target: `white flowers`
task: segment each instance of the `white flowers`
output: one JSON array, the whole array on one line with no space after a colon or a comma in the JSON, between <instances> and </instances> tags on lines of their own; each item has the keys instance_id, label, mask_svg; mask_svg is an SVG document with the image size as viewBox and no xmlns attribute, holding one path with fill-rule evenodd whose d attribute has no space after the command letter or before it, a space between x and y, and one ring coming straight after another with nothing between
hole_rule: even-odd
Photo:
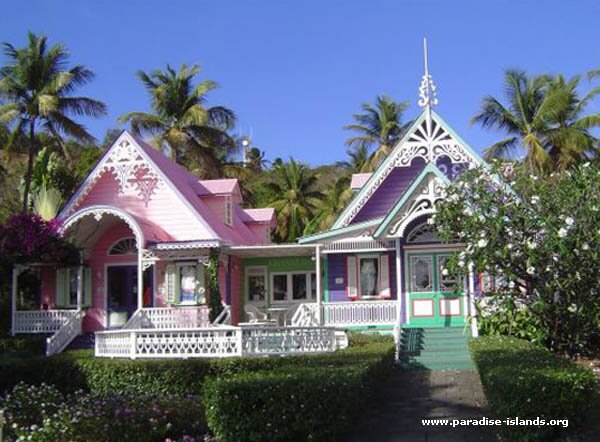
<instances>
[{"instance_id":1,"label":"white flowers","mask_svg":"<svg viewBox=\"0 0 600 442\"><path fill-rule=\"evenodd\" d=\"M470 207L466 207L463 212L464 214L468 216L472 216L473 214L473 212L471 208Z\"/></svg>"},{"instance_id":2,"label":"white flowers","mask_svg":"<svg viewBox=\"0 0 600 442\"><path fill-rule=\"evenodd\" d=\"M573 225L575 221L572 217L569 216L565 218L565 222L569 227L573 226Z\"/></svg>"},{"instance_id":3,"label":"white flowers","mask_svg":"<svg viewBox=\"0 0 600 442\"><path fill-rule=\"evenodd\" d=\"M532 250L536 249L538 246L537 242L534 240L528 240L527 243L528 248Z\"/></svg>"},{"instance_id":4,"label":"white flowers","mask_svg":"<svg viewBox=\"0 0 600 442\"><path fill-rule=\"evenodd\" d=\"M486 247L488 243L488 240L484 238L481 238L477 243L477 247L482 248Z\"/></svg>"},{"instance_id":5,"label":"white flowers","mask_svg":"<svg viewBox=\"0 0 600 442\"><path fill-rule=\"evenodd\" d=\"M515 283L514 281L510 281L508 284L508 286L510 289L514 289L515 287Z\"/></svg>"},{"instance_id":6,"label":"white flowers","mask_svg":"<svg viewBox=\"0 0 600 442\"><path fill-rule=\"evenodd\" d=\"M531 199L531 204L536 205L538 204L540 200L539 196L533 196Z\"/></svg>"},{"instance_id":7,"label":"white flowers","mask_svg":"<svg viewBox=\"0 0 600 442\"><path fill-rule=\"evenodd\" d=\"M536 274L535 273L535 268L533 266L529 266L526 271L527 271L527 274L532 275Z\"/></svg>"},{"instance_id":8,"label":"white flowers","mask_svg":"<svg viewBox=\"0 0 600 442\"><path fill-rule=\"evenodd\" d=\"M562 238L566 237L568 233L568 231L565 227L559 229L558 234L559 237Z\"/></svg>"},{"instance_id":9,"label":"white flowers","mask_svg":"<svg viewBox=\"0 0 600 442\"><path fill-rule=\"evenodd\" d=\"M443 268L441 273L442 273L443 276L448 276L449 274L449 273L448 269L444 268Z\"/></svg>"},{"instance_id":10,"label":"white flowers","mask_svg":"<svg viewBox=\"0 0 600 442\"><path fill-rule=\"evenodd\" d=\"M586 251L590 249L588 248L590 248L588 243L583 243L582 246L582 250Z\"/></svg>"}]
</instances>

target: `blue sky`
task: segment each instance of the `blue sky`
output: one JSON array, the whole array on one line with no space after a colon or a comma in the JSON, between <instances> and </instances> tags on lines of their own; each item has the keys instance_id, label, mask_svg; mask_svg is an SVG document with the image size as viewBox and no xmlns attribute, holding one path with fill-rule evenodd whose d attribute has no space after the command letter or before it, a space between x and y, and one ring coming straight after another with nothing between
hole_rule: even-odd
<instances>
[{"instance_id":1,"label":"blue sky","mask_svg":"<svg viewBox=\"0 0 600 442\"><path fill-rule=\"evenodd\" d=\"M204 1L135 1L9 1L0 17L0 40L22 46L27 30L48 35L52 42L62 42L69 48L74 63L86 65L96 72L96 80L80 92L106 102L110 115L100 120L85 122L92 133L101 139L108 128L117 127L116 118L129 111L148 110L148 97L134 74L137 69L150 70L170 65L199 63L203 69L202 78L216 80L221 87L210 96L209 104L221 104L232 108L239 115L241 133L252 131L255 144L267 151L268 158L292 156L312 164L331 163L345 158L344 140L349 134L341 128L361 106L381 92L412 104L406 118L417 115L417 90L423 70L422 37L427 36L430 48L430 70L438 87L439 113L478 152L501 136L468 124L485 94L502 94L502 71L515 66L533 73L563 73L569 76L600 67L600 1L427 1L407 0L385 1L284 1ZM598 112L598 102L589 109Z\"/></svg>"}]
</instances>

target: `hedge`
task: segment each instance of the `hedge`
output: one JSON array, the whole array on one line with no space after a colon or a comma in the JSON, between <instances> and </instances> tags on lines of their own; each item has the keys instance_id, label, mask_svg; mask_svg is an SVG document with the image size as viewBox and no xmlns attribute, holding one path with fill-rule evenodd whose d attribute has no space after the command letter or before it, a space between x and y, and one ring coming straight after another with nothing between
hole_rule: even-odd
<instances>
[{"instance_id":1,"label":"hedge","mask_svg":"<svg viewBox=\"0 0 600 442\"><path fill-rule=\"evenodd\" d=\"M376 343L347 353L353 357L339 357L330 365L279 367L278 371L262 371L208 379L205 384L203 399L208 426L218 439L227 442L282 441L322 441L331 440L347 431L360 411L369 400L374 387L392 367L394 355L393 343ZM344 361L344 365L335 363Z\"/></svg>"},{"instance_id":2,"label":"hedge","mask_svg":"<svg viewBox=\"0 0 600 442\"><path fill-rule=\"evenodd\" d=\"M18 353L24 355L42 355L45 353L46 341L46 336L29 336L27 337L12 337L0 338L0 354L13 353Z\"/></svg>"},{"instance_id":3,"label":"hedge","mask_svg":"<svg viewBox=\"0 0 600 442\"><path fill-rule=\"evenodd\" d=\"M489 336L471 340L470 345L471 353L477 366L486 397L492 411L502 418L535 419L539 417L546 420L557 419L569 419L569 430L582 422L590 408L595 394L596 381L591 371L552 353L546 349L517 338L497 336ZM511 440L545 440L560 427L542 426L508 426L504 425L501 430L507 433Z\"/></svg>"},{"instance_id":4,"label":"hedge","mask_svg":"<svg viewBox=\"0 0 600 442\"><path fill-rule=\"evenodd\" d=\"M54 385L61 391L68 393L79 389L101 395L117 391L127 394L201 394L204 380L207 376L232 376L237 374L297 367L338 367L353 364L357 361L367 363L379 360L381 353L392 347L391 340L380 341L373 339L337 352L318 355L303 356L217 359L140 359L136 360L124 359L95 358L90 350L72 351L50 357L32 357L22 358L4 354L0 358L0 394L11 389L20 382L36 385L43 382Z\"/></svg>"}]
</instances>

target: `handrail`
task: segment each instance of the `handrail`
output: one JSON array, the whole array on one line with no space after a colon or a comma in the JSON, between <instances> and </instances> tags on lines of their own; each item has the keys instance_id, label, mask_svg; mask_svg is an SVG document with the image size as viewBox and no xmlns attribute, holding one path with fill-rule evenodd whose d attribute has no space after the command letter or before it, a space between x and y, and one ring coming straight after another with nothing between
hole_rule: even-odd
<instances>
[{"instance_id":1,"label":"handrail","mask_svg":"<svg viewBox=\"0 0 600 442\"><path fill-rule=\"evenodd\" d=\"M59 330L58 330L51 336L46 339L46 355L49 356L59 353L65 349L73 340L77 336L81 333L82 329L81 324L83 314L82 310L77 310L75 314L68 319Z\"/></svg>"},{"instance_id":2,"label":"handrail","mask_svg":"<svg viewBox=\"0 0 600 442\"><path fill-rule=\"evenodd\" d=\"M231 309L229 305L224 305L222 310L212 323L212 325L230 325L231 323Z\"/></svg>"}]
</instances>

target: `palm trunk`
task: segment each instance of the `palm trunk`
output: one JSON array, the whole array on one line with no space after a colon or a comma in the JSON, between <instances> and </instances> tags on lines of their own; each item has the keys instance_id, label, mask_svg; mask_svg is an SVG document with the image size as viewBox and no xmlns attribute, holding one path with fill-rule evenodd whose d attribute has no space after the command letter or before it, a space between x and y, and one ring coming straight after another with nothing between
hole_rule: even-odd
<instances>
[{"instance_id":1,"label":"palm trunk","mask_svg":"<svg viewBox=\"0 0 600 442\"><path fill-rule=\"evenodd\" d=\"M33 165L36 152L35 135L34 127L36 122L30 120L29 135L29 140L28 161L26 174L25 179L25 183L23 201L23 212L28 212L29 208L29 196L31 185L32 176L33 170Z\"/></svg>"}]
</instances>

